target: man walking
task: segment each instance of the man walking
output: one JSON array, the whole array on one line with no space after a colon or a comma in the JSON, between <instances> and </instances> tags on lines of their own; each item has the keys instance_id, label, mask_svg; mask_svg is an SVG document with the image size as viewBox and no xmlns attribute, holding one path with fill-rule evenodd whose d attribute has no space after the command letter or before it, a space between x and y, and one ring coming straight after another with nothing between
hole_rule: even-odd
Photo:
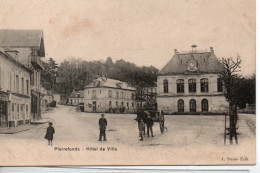
<instances>
[{"instance_id":1,"label":"man walking","mask_svg":"<svg viewBox=\"0 0 260 173\"><path fill-rule=\"evenodd\" d=\"M102 141L102 136L104 136L104 141L106 141L106 132L107 120L103 117L106 115L102 114L101 113L101 118L99 120L99 128L100 130L99 141Z\"/></svg>"},{"instance_id":2,"label":"man walking","mask_svg":"<svg viewBox=\"0 0 260 173\"><path fill-rule=\"evenodd\" d=\"M153 132L152 127L154 123L153 120L150 115L147 117L147 134L149 138L149 130L151 132L151 136L154 137L153 134Z\"/></svg>"}]
</instances>

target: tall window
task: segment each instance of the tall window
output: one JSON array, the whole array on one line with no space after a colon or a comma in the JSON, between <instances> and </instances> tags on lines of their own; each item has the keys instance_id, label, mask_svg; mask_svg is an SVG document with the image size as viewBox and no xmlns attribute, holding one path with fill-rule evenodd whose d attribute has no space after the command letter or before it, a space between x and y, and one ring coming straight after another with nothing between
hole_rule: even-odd
<instances>
[{"instance_id":1,"label":"tall window","mask_svg":"<svg viewBox=\"0 0 260 173\"><path fill-rule=\"evenodd\" d=\"M217 91L219 92L223 92L223 84L221 79L219 77L217 80Z\"/></svg>"},{"instance_id":2,"label":"tall window","mask_svg":"<svg viewBox=\"0 0 260 173\"><path fill-rule=\"evenodd\" d=\"M22 78L22 94L24 94L24 78Z\"/></svg>"},{"instance_id":3,"label":"tall window","mask_svg":"<svg viewBox=\"0 0 260 173\"><path fill-rule=\"evenodd\" d=\"M112 97L112 91L110 89L108 92L108 96L111 97Z\"/></svg>"},{"instance_id":4,"label":"tall window","mask_svg":"<svg viewBox=\"0 0 260 173\"><path fill-rule=\"evenodd\" d=\"M168 80L165 79L163 82L164 89L164 93L168 93Z\"/></svg>"},{"instance_id":5,"label":"tall window","mask_svg":"<svg viewBox=\"0 0 260 173\"><path fill-rule=\"evenodd\" d=\"M208 112L208 100L207 99L203 99L201 103L202 111L203 112Z\"/></svg>"},{"instance_id":6,"label":"tall window","mask_svg":"<svg viewBox=\"0 0 260 173\"><path fill-rule=\"evenodd\" d=\"M116 93L117 98L119 98L119 92L117 90Z\"/></svg>"},{"instance_id":7,"label":"tall window","mask_svg":"<svg viewBox=\"0 0 260 173\"><path fill-rule=\"evenodd\" d=\"M92 97L95 98L96 98L96 90L93 90L92 93Z\"/></svg>"},{"instance_id":8,"label":"tall window","mask_svg":"<svg viewBox=\"0 0 260 173\"><path fill-rule=\"evenodd\" d=\"M19 93L19 77L20 76L16 75L16 92Z\"/></svg>"},{"instance_id":9,"label":"tall window","mask_svg":"<svg viewBox=\"0 0 260 173\"><path fill-rule=\"evenodd\" d=\"M121 92L121 98L124 98L124 92Z\"/></svg>"},{"instance_id":10,"label":"tall window","mask_svg":"<svg viewBox=\"0 0 260 173\"><path fill-rule=\"evenodd\" d=\"M17 117L19 120L19 104L17 104Z\"/></svg>"},{"instance_id":11,"label":"tall window","mask_svg":"<svg viewBox=\"0 0 260 173\"><path fill-rule=\"evenodd\" d=\"M29 95L29 80L26 80L26 94Z\"/></svg>"},{"instance_id":12,"label":"tall window","mask_svg":"<svg viewBox=\"0 0 260 173\"><path fill-rule=\"evenodd\" d=\"M132 93L132 99L135 99L135 93Z\"/></svg>"},{"instance_id":13,"label":"tall window","mask_svg":"<svg viewBox=\"0 0 260 173\"><path fill-rule=\"evenodd\" d=\"M181 98L179 101L178 99L178 112L184 112L184 102Z\"/></svg>"},{"instance_id":14,"label":"tall window","mask_svg":"<svg viewBox=\"0 0 260 173\"><path fill-rule=\"evenodd\" d=\"M112 101L109 101L109 106L112 106Z\"/></svg>"},{"instance_id":15,"label":"tall window","mask_svg":"<svg viewBox=\"0 0 260 173\"><path fill-rule=\"evenodd\" d=\"M189 86L189 92L196 92L196 79L190 79L188 80Z\"/></svg>"},{"instance_id":16,"label":"tall window","mask_svg":"<svg viewBox=\"0 0 260 173\"><path fill-rule=\"evenodd\" d=\"M201 88L201 92L208 92L208 79L204 78L200 80Z\"/></svg>"},{"instance_id":17,"label":"tall window","mask_svg":"<svg viewBox=\"0 0 260 173\"><path fill-rule=\"evenodd\" d=\"M182 79L178 79L177 82L177 93L184 93L184 80Z\"/></svg>"},{"instance_id":18,"label":"tall window","mask_svg":"<svg viewBox=\"0 0 260 173\"><path fill-rule=\"evenodd\" d=\"M196 101L193 99L191 99L190 102L190 112L196 112Z\"/></svg>"}]
</instances>

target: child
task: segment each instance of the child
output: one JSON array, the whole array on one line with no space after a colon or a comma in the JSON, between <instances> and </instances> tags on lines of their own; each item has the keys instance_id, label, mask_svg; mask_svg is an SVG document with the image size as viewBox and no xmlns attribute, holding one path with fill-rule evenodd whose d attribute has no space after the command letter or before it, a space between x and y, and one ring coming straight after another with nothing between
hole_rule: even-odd
<instances>
[{"instance_id":1,"label":"child","mask_svg":"<svg viewBox=\"0 0 260 173\"><path fill-rule=\"evenodd\" d=\"M44 138L48 140L48 145L52 145L53 135L55 132L55 130L53 126L52 128L53 123L51 122L49 122L49 127L47 129L46 134Z\"/></svg>"}]
</instances>

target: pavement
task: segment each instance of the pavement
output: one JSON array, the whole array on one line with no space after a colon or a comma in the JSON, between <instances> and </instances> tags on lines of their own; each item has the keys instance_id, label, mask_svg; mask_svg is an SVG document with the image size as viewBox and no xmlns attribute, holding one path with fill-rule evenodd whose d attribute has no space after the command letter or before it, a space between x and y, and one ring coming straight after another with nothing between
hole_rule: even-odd
<instances>
[{"instance_id":1,"label":"pavement","mask_svg":"<svg viewBox=\"0 0 260 173\"><path fill-rule=\"evenodd\" d=\"M2 128L0 128L0 134L13 134L25 131L30 130L31 126L29 125L20 125L22 126L7 128L8 127Z\"/></svg>"},{"instance_id":2,"label":"pavement","mask_svg":"<svg viewBox=\"0 0 260 173\"><path fill-rule=\"evenodd\" d=\"M0 153L8 151L14 153L24 151L31 164L44 165L51 165L68 163L73 165L98 164L106 165L107 164L121 164L125 163L134 164L187 164L224 163L219 159L225 156L249 156L251 163L255 162L255 115L239 114L238 129L239 136L238 137L239 145L229 146L231 145L224 146L224 116L213 116L165 115L165 125L167 129L163 135L160 131L159 123L154 123L153 129L154 137L152 138L145 137L143 141L139 141L138 125L135 120L136 114L104 114L108 122L107 131L107 141L98 142L99 130L98 121L100 117L101 113L94 113L76 112L75 107L58 105L58 107L49 112L42 115L43 119L50 120L53 124L55 131L53 143L53 147L47 146L48 142L43 138L49 123L35 125L29 130L10 135L6 134L0 134ZM106 158L99 152L82 152L73 154L65 153L65 156L61 153L54 152L55 147L78 147L83 150L86 148L109 147L113 147L117 149L116 154L105 153ZM22 156L19 156L19 163L28 163L28 160L21 161ZM35 152L26 152L27 150L32 151L37 151L37 155ZM20 147L13 147L17 143ZM16 163L14 158L11 163ZM160 160L157 159L159 154ZM7 143L12 145L8 146Z\"/></svg>"}]
</instances>

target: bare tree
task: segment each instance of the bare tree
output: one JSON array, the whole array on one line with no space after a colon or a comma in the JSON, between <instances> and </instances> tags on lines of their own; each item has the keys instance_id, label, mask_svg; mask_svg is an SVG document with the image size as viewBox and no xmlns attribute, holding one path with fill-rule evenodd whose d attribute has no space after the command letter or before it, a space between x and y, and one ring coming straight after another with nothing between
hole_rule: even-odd
<instances>
[{"instance_id":1,"label":"bare tree","mask_svg":"<svg viewBox=\"0 0 260 173\"><path fill-rule=\"evenodd\" d=\"M240 71L241 58L238 54L236 58L237 59L229 58L221 58L220 61L223 65L223 69L221 73L219 76L223 83L223 93L225 97L229 104L229 121L230 125L229 130L230 144L233 144L233 138L235 138L236 143L238 143L237 134L236 129L237 131L237 122L238 118L237 111L237 107L239 100L239 84L241 76L239 73L241 70Z\"/></svg>"}]
</instances>

